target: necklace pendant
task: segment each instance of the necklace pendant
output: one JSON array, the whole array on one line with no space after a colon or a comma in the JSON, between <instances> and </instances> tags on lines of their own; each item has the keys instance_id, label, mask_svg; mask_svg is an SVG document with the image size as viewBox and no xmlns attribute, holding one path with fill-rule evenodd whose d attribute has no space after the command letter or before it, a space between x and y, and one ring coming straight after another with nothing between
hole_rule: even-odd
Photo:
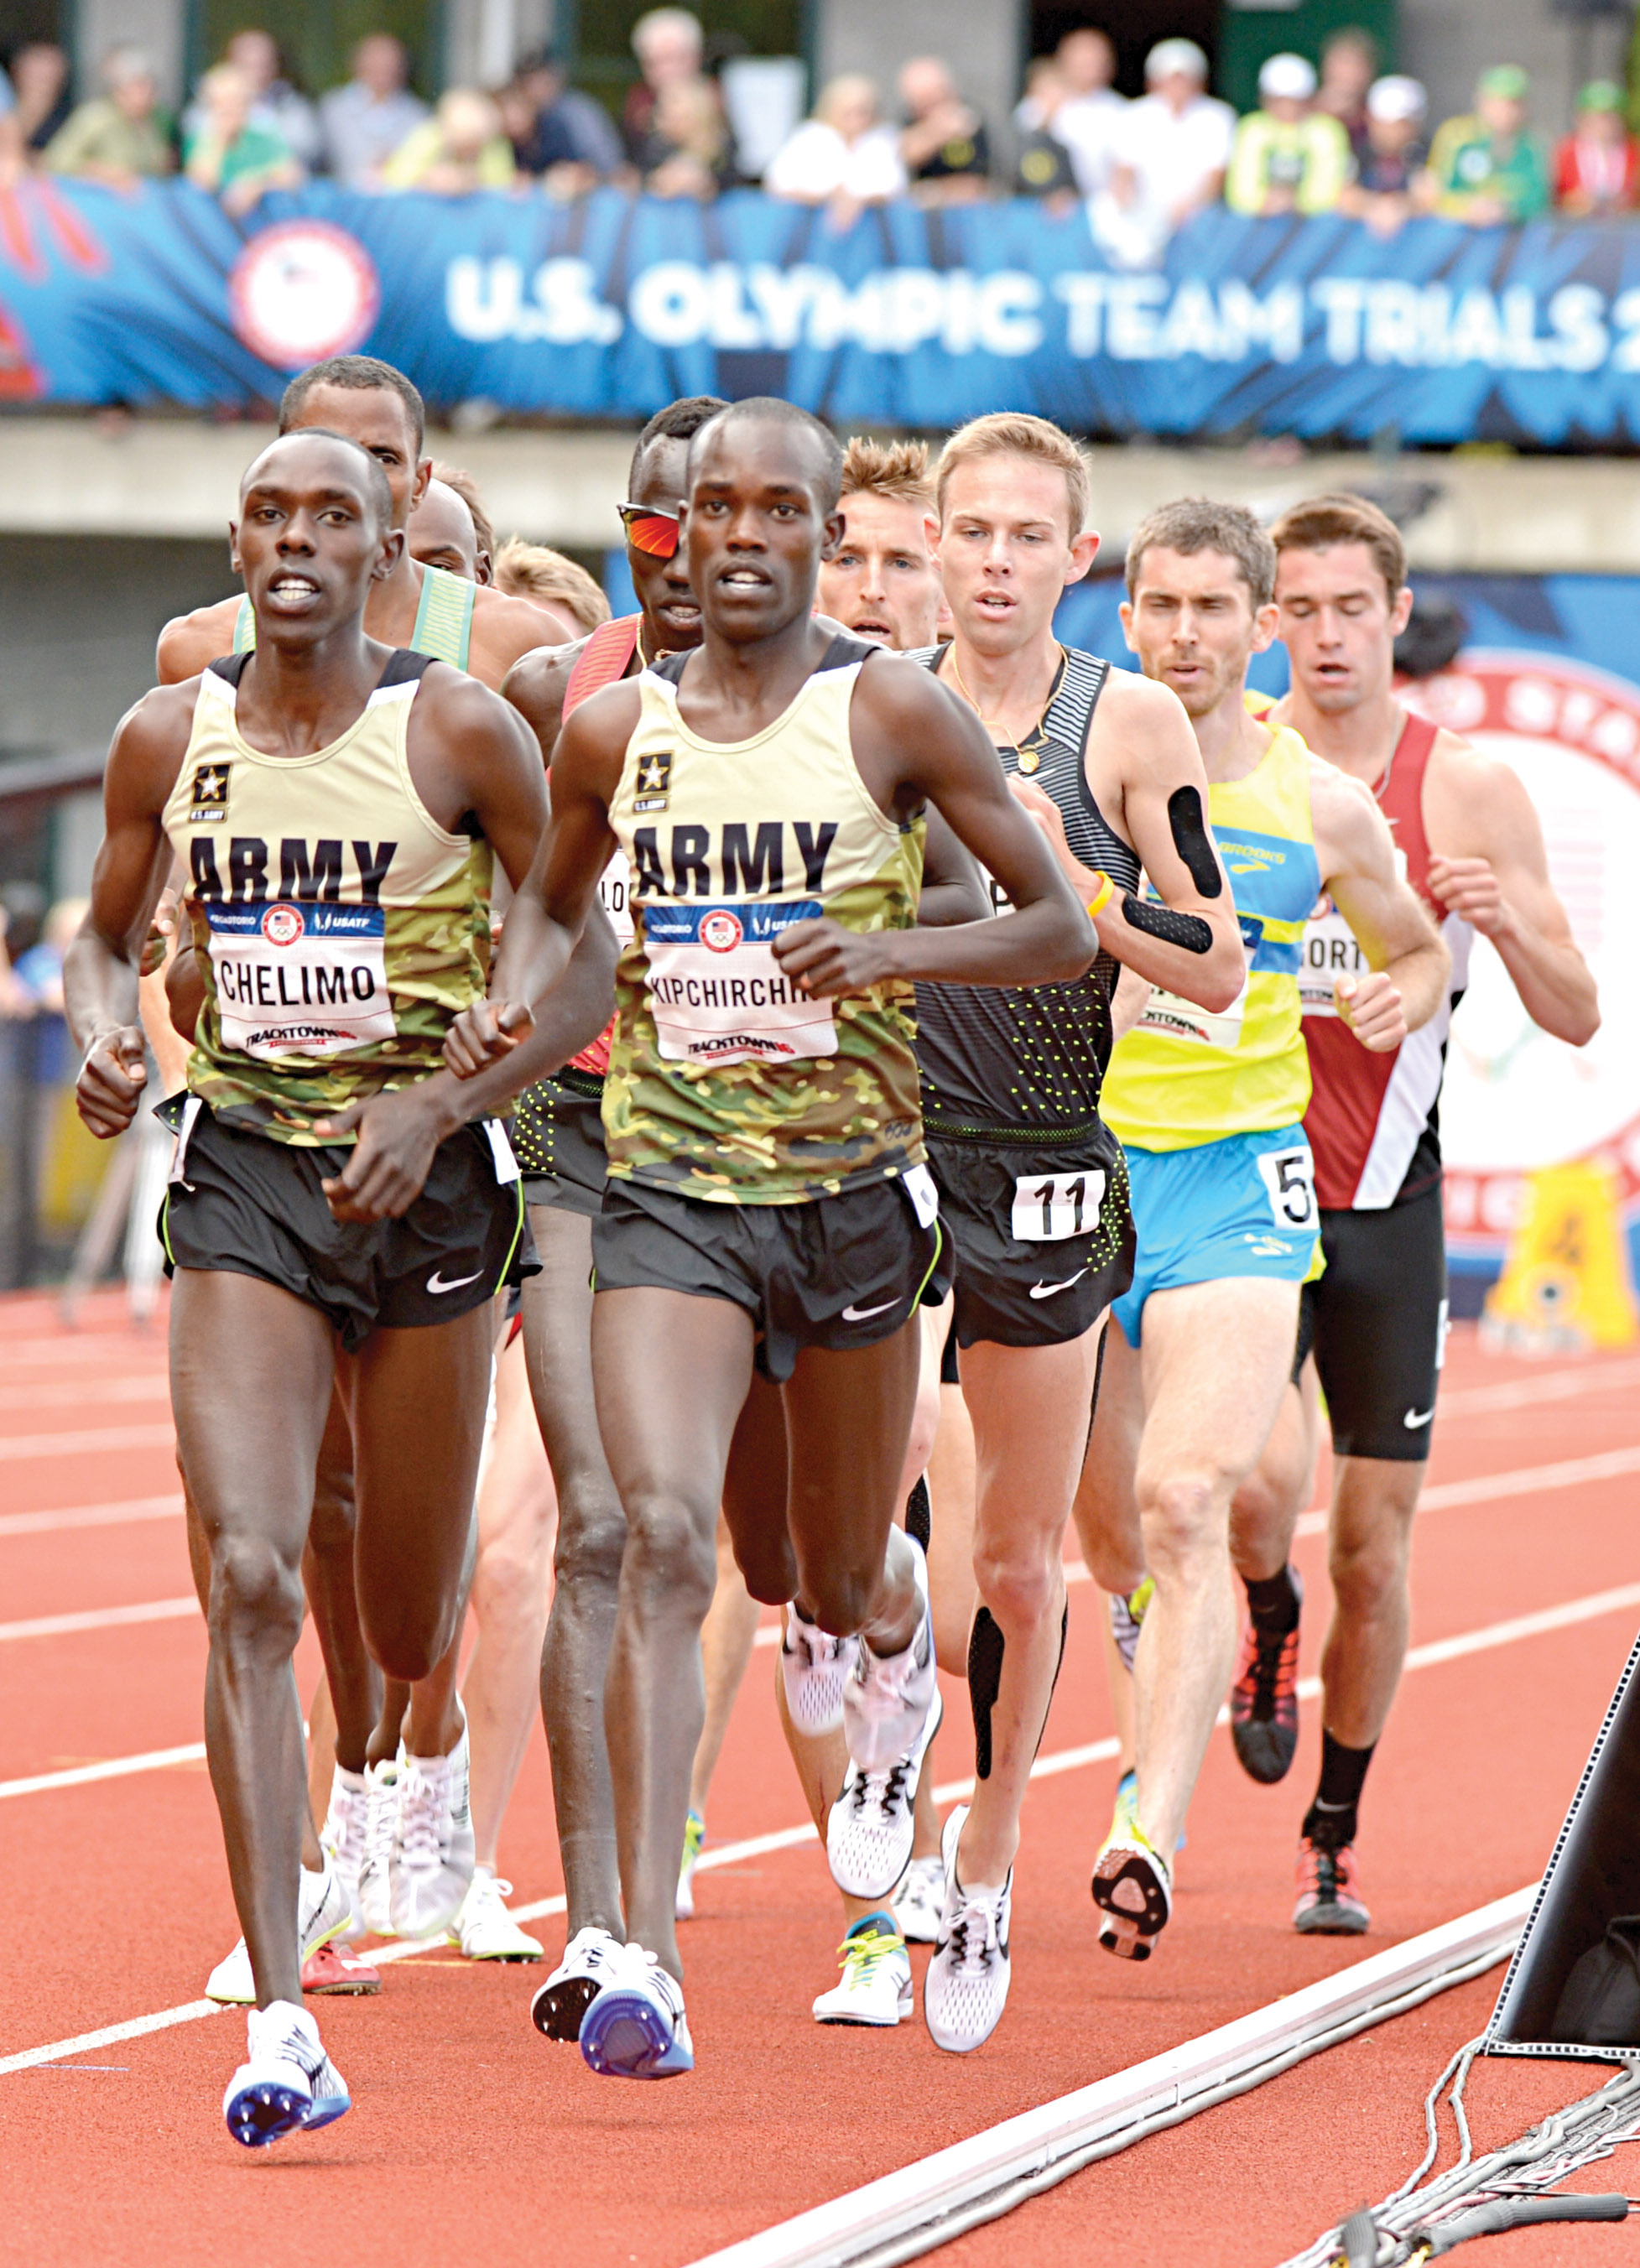
<instances>
[{"instance_id":1,"label":"necklace pendant","mask_svg":"<svg viewBox=\"0 0 1640 2268\"><path fill-rule=\"evenodd\" d=\"M1038 771L1041 760L1039 751L1033 747L1018 750L1017 760L1019 770L1029 776Z\"/></svg>"}]
</instances>

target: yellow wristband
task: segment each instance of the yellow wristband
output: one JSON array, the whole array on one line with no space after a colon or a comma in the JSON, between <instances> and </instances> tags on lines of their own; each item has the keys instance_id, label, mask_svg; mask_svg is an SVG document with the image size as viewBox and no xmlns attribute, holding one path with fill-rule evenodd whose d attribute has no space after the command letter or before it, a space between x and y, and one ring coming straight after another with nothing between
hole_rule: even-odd
<instances>
[{"instance_id":1,"label":"yellow wristband","mask_svg":"<svg viewBox=\"0 0 1640 2268\"><path fill-rule=\"evenodd\" d=\"M1116 893L1116 885L1110 877L1099 870L1096 870L1100 887L1096 895L1087 905L1086 910L1090 919L1097 918L1105 909Z\"/></svg>"}]
</instances>

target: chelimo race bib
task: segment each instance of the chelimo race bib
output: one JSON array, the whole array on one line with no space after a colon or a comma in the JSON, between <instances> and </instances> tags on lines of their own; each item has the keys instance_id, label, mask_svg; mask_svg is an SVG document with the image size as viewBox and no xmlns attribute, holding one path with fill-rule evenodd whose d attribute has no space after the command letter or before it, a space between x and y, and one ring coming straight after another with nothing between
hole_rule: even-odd
<instances>
[{"instance_id":1,"label":"chelimo race bib","mask_svg":"<svg viewBox=\"0 0 1640 2268\"><path fill-rule=\"evenodd\" d=\"M646 903L642 913L650 1001L661 1058L718 1066L747 1060L780 1062L835 1055L837 1036L831 1000L807 997L783 972L772 952L774 941L787 927L822 916L822 903L817 901L694 905Z\"/></svg>"},{"instance_id":2,"label":"chelimo race bib","mask_svg":"<svg viewBox=\"0 0 1640 2268\"><path fill-rule=\"evenodd\" d=\"M385 912L380 907L282 902L240 904L207 903L210 951L223 1044L260 1059L289 1055L320 1057L395 1039L395 1026L385 971Z\"/></svg>"}]
</instances>

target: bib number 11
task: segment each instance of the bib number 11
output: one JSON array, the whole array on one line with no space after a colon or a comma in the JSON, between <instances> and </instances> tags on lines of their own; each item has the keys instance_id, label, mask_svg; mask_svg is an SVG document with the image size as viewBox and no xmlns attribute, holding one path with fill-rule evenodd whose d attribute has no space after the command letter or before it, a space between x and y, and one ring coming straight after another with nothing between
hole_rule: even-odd
<instances>
[{"instance_id":1,"label":"bib number 11","mask_svg":"<svg viewBox=\"0 0 1640 2268\"><path fill-rule=\"evenodd\" d=\"M1098 1218L1107 1180L1103 1168L1068 1174L1029 1175L1016 1178L1011 1218L1011 1233L1016 1241L1058 1241L1090 1231Z\"/></svg>"},{"instance_id":2,"label":"bib number 11","mask_svg":"<svg viewBox=\"0 0 1640 2268\"><path fill-rule=\"evenodd\" d=\"M1316 1226L1317 1212L1313 1182L1313 1156L1306 1145L1262 1154L1256 1160L1277 1228L1286 1230L1305 1230Z\"/></svg>"}]
</instances>

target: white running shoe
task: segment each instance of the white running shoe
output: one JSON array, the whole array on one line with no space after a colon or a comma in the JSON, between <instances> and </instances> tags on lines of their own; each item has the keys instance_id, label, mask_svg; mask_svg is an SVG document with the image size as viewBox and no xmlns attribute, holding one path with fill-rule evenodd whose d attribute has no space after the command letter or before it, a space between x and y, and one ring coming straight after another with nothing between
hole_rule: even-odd
<instances>
[{"instance_id":1,"label":"white running shoe","mask_svg":"<svg viewBox=\"0 0 1640 2268\"><path fill-rule=\"evenodd\" d=\"M893 1917L907 1942L935 1943L938 1940L945 1896L945 1873L943 1858L936 1855L912 1859L892 1902Z\"/></svg>"},{"instance_id":2,"label":"white running shoe","mask_svg":"<svg viewBox=\"0 0 1640 2268\"><path fill-rule=\"evenodd\" d=\"M844 1722L845 1691L857 1668L861 1643L857 1636L834 1638L804 1617L794 1604L787 1610L781 1649L781 1670L787 1710L795 1729L811 1737L835 1732Z\"/></svg>"},{"instance_id":3,"label":"white running shoe","mask_svg":"<svg viewBox=\"0 0 1640 2268\"><path fill-rule=\"evenodd\" d=\"M360 1863L356 1911L366 1933L389 1938L395 1933L391 1915L390 1863L397 1822L400 1778L405 1764L402 1744L395 1757L368 1765L365 1774L366 1794L364 1850Z\"/></svg>"},{"instance_id":4,"label":"white running shoe","mask_svg":"<svg viewBox=\"0 0 1640 2268\"><path fill-rule=\"evenodd\" d=\"M957 2053L971 2051L986 2042L1001 2017L1009 1990L1012 1867L1001 1889L960 1885L957 1869L958 1848L969 1807L954 1809L943 1830L942 1852L947 1887L938 1944L924 1981L924 2012L929 2034L938 2047Z\"/></svg>"},{"instance_id":5,"label":"white running shoe","mask_svg":"<svg viewBox=\"0 0 1640 2268\"><path fill-rule=\"evenodd\" d=\"M335 1766L327 1815L319 1835L321 1845L328 1853L347 1896L351 1910L351 1920L341 1934L342 1942L355 1943L367 1933L361 1911L358 1881L366 1855L370 1786L366 1772L351 1772L339 1765Z\"/></svg>"},{"instance_id":6,"label":"white running shoe","mask_svg":"<svg viewBox=\"0 0 1640 2268\"><path fill-rule=\"evenodd\" d=\"M399 1786L398 1816L389 1867L390 1911L393 1928L403 1938L420 1938L446 1933L460 1911L473 1877L476 1846L469 1800L469 1736L464 1713L462 1731L454 1749L447 1756L426 1758L407 1756Z\"/></svg>"},{"instance_id":7,"label":"white running shoe","mask_svg":"<svg viewBox=\"0 0 1640 2268\"><path fill-rule=\"evenodd\" d=\"M515 1922L503 1902L514 1887L486 1867L476 1866L465 1897L448 1934L468 1959L508 1962L534 1962L544 1957L544 1948Z\"/></svg>"},{"instance_id":8,"label":"white running shoe","mask_svg":"<svg viewBox=\"0 0 1640 2268\"><path fill-rule=\"evenodd\" d=\"M850 1759L866 1772L885 1771L919 1745L937 1689L933 1625L925 1557L916 1549L913 1562L922 1614L910 1645L898 1653L879 1657L861 1638L854 1669L845 1688L843 1705L844 1725Z\"/></svg>"},{"instance_id":9,"label":"white running shoe","mask_svg":"<svg viewBox=\"0 0 1640 2268\"><path fill-rule=\"evenodd\" d=\"M247 2018L247 2060L236 2072L224 2095L223 2114L231 2136L247 2147L264 2146L294 2132L316 2129L338 2118L351 2107L346 2084L321 2046L314 2020L302 2007L277 2000L262 2010L251 2009Z\"/></svg>"},{"instance_id":10,"label":"white running shoe","mask_svg":"<svg viewBox=\"0 0 1640 2268\"><path fill-rule=\"evenodd\" d=\"M599 1926L580 1930L568 1942L560 1962L537 1991L531 2002L531 2020L546 2038L562 2042L578 2041L585 2012L616 1972L625 1948L611 1933Z\"/></svg>"},{"instance_id":11,"label":"white running shoe","mask_svg":"<svg viewBox=\"0 0 1640 2268\"><path fill-rule=\"evenodd\" d=\"M839 1948L842 1974L839 1984L814 1999L813 2013L818 2022L891 2028L911 2013L913 2004L912 1970L905 1940L887 1911L865 1917L852 1926Z\"/></svg>"},{"instance_id":12,"label":"white running shoe","mask_svg":"<svg viewBox=\"0 0 1640 2268\"><path fill-rule=\"evenodd\" d=\"M942 1699L936 1688L912 1747L882 1771L867 1771L852 1762L843 1788L828 1817L826 1837L828 1859L834 1882L847 1895L866 1899L888 1899L906 1872L914 1837L913 1804L923 1761L942 1716Z\"/></svg>"},{"instance_id":13,"label":"white running shoe","mask_svg":"<svg viewBox=\"0 0 1640 2268\"><path fill-rule=\"evenodd\" d=\"M339 1874L327 1855L325 1867L318 1873L302 1867L299 1876L298 1924L300 1960L305 1962L316 1950L345 1933L351 1910ZM247 1943L242 1936L230 1954L210 1973L203 1996L224 2005L255 2006L256 1993Z\"/></svg>"},{"instance_id":14,"label":"white running shoe","mask_svg":"<svg viewBox=\"0 0 1640 2268\"><path fill-rule=\"evenodd\" d=\"M587 2008L580 2029L580 2043L585 2061L599 2074L641 2080L659 2080L692 2071L694 2060L681 1986L643 1947L630 1944L622 1948L612 1976Z\"/></svg>"}]
</instances>

